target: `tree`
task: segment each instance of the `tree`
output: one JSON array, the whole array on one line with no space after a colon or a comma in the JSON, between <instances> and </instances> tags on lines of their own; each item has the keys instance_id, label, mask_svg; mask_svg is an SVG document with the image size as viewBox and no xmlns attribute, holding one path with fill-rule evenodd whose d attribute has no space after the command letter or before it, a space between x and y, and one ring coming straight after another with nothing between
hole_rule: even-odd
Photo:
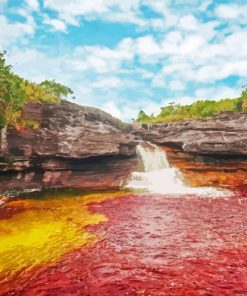
<instances>
[{"instance_id":1,"label":"tree","mask_svg":"<svg viewBox=\"0 0 247 296\"><path fill-rule=\"evenodd\" d=\"M7 143L7 129L9 125L13 125L16 121L18 115L18 111L20 111L24 103L25 95L24 91L22 90L21 86L23 79L13 73L10 66L6 64L5 56L5 52L0 53L0 118L1 140L1 150L2 154L6 154L8 150Z\"/></svg>"},{"instance_id":2,"label":"tree","mask_svg":"<svg viewBox=\"0 0 247 296\"><path fill-rule=\"evenodd\" d=\"M138 115L137 118L137 122L143 123L147 122L150 118L145 112L141 110Z\"/></svg>"},{"instance_id":3,"label":"tree","mask_svg":"<svg viewBox=\"0 0 247 296\"><path fill-rule=\"evenodd\" d=\"M61 84L54 81L49 81L47 80L39 84L25 80L22 84L21 86L26 96L26 102L35 102L47 104L56 104L60 103L61 99L66 98L69 94L73 94L73 91L69 88Z\"/></svg>"},{"instance_id":4,"label":"tree","mask_svg":"<svg viewBox=\"0 0 247 296\"><path fill-rule=\"evenodd\" d=\"M56 104L60 102L60 99L55 95L49 91L39 85L39 84L28 81L24 81L21 86L26 96L26 102L44 103L51 104Z\"/></svg>"},{"instance_id":5,"label":"tree","mask_svg":"<svg viewBox=\"0 0 247 296\"><path fill-rule=\"evenodd\" d=\"M242 108L244 112L247 112L247 88L244 90L243 91L241 95L242 104Z\"/></svg>"},{"instance_id":6,"label":"tree","mask_svg":"<svg viewBox=\"0 0 247 296\"><path fill-rule=\"evenodd\" d=\"M50 80L46 80L40 84L41 87L48 91L52 94L59 98L60 99L62 99L68 96L73 94L73 92L70 88L65 86L61 84L56 82L55 80L49 81Z\"/></svg>"}]
</instances>

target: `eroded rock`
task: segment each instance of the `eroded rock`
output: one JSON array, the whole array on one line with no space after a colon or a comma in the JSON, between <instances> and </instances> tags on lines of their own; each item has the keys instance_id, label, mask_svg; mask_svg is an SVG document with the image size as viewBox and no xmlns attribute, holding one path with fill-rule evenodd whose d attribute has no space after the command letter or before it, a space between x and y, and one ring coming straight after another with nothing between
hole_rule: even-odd
<instances>
[{"instance_id":1,"label":"eroded rock","mask_svg":"<svg viewBox=\"0 0 247 296\"><path fill-rule=\"evenodd\" d=\"M247 155L247 113L240 113L224 112L212 118L201 119L199 120L184 121L169 123L164 123L146 126L142 128L138 127L135 127L135 134L138 135L145 140L150 141L157 144L175 146L181 148L183 151L202 154L206 154L243 155Z\"/></svg>"},{"instance_id":2,"label":"eroded rock","mask_svg":"<svg viewBox=\"0 0 247 296\"><path fill-rule=\"evenodd\" d=\"M7 137L8 143L8 154L4 155L0 155L0 192L12 190L73 187L90 188L116 187L121 185L122 179L127 177L137 166L137 160L135 156L137 142L134 135L130 133L131 129L130 125L123 123L109 114L96 108L79 106L69 102L63 101L60 105L53 105L29 104L24 107L22 117L39 123L39 129L26 128L22 130L9 129Z\"/></svg>"}]
</instances>

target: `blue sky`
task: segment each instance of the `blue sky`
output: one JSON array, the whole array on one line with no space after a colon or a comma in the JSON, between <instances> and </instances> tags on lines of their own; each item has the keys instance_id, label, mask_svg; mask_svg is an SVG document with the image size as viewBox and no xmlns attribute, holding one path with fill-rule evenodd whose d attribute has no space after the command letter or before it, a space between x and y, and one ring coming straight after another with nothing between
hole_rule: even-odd
<instances>
[{"instance_id":1,"label":"blue sky","mask_svg":"<svg viewBox=\"0 0 247 296\"><path fill-rule=\"evenodd\" d=\"M215 99L237 97L241 92L242 88L247 82L247 2L243 0L227 1L217 0L71 0L0 0L0 50L7 50L7 59L17 73L30 80L39 82L45 79L54 79L74 89L77 103L101 108L124 120L130 120L136 116L140 109L148 113L158 113L161 107L172 101L183 104L190 103L197 99Z\"/></svg>"}]
</instances>

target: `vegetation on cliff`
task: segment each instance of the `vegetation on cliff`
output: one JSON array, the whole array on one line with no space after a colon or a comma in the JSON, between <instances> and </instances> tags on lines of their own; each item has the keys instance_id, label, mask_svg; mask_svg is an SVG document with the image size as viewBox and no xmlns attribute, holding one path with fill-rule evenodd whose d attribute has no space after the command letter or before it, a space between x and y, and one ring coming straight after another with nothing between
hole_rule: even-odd
<instances>
[{"instance_id":1,"label":"vegetation on cliff","mask_svg":"<svg viewBox=\"0 0 247 296\"><path fill-rule=\"evenodd\" d=\"M140 111L137 118L137 122L142 123L154 123L175 121L179 121L185 119L194 119L207 117L211 117L217 113L226 111L247 112L247 89L245 89L239 98L231 99L224 99L219 101L207 100L199 100L194 103L190 105L175 105L175 103L170 103L169 106L162 107L160 112L157 116L151 115L147 115L144 111Z\"/></svg>"},{"instance_id":2,"label":"vegetation on cliff","mask_svg":"<svg viewBox=\"0 0 247 296\"><path fill-rule=\"evenodd\" d=\"M62 98L64 98L73 93L71 89L59 83L55 82L55 80L49 81L47 80L41 83L36 83L28 81L13 73L11 66L6 64L5 56L5 52L0 52L0 119L1 141L1 150L4 154L7 150L7 144L6 135L8 126L14 126L20 123L21 125L25 124L30 125L30 122L25 123L21 117L21 111L24 105L29 102L34 102L52 104L58 104Z\"/></svg>"}]
</instances>

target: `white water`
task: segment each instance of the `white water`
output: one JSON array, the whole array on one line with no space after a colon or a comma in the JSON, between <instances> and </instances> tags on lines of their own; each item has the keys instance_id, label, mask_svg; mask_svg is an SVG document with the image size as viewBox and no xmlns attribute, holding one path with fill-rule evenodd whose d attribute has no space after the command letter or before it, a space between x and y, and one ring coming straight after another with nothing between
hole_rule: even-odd
<instances>
[{"instance_id":1,"label":"white water","mask_svg":"<svg viewBox=\"0 0 247 296\"><path fill-rule=\"evenodd\" d=\"M170 167L169 163L166 156L166 153L157 146L151 144L147 144L143 145L137 145L137 154L142 164L144 172L136 172L132 173L131 177L127 185L127 188L147 191L147 192L151 193L166 194L190 194L203 196L210 197L225 197L229 195L229 191L208 187L190 187L185 185L182 180L182 176L178 169Z\"/></svg>"}]
</instances>

